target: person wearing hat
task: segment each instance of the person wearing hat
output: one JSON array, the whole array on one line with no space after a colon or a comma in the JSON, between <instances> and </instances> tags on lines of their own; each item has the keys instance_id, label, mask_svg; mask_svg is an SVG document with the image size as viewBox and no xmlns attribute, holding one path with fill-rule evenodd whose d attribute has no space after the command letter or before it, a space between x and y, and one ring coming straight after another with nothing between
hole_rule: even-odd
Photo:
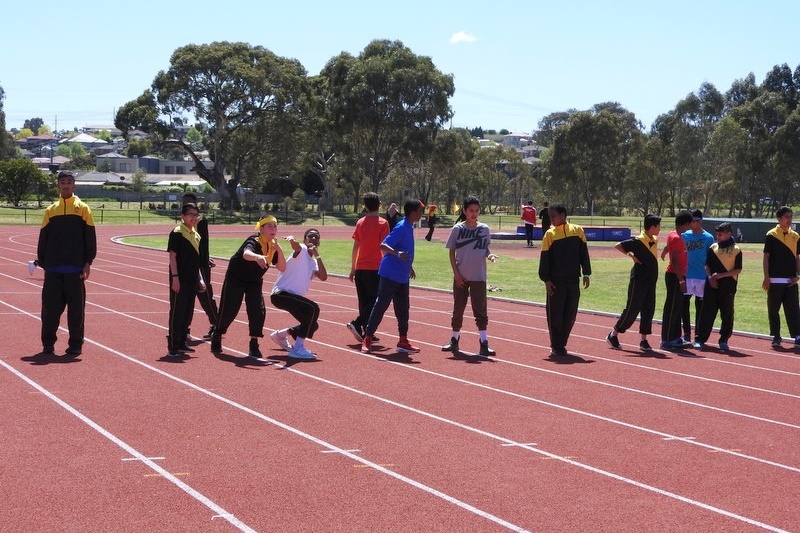
<instances>
[{"instance_id":1,"label":"person wearing hat","mask_svg":"<svg viewBox=\"0 0 800 533\"><path fill-rule=\"evenodd\" d=\"M644 217L644 228L640 235L615 244L615 249L631 258L633 262L628 288L626 305L613 329L606 337L607 342L615 349L621 349L618 334L623 333L632 326L638 316L640 316L639 332L642 336L639 346L642 351L648 352L653 350L647 340L647 336L652 332L652 321L655 310L656 291L659 269L658 262L657 237L660 231L661 218L653 214L649 214Z\"/></svg>"},{"instance_id":2,"label":"person wearing hat","mask_svg":"<svg viewBox=\"0 0 800 533\"><path fill-rule=\"evenodd\" d=\"M708 250L715 241L714 236L702 228L703 214L701 210L697 209L692 212L692 221L688 230L682 233L682 238L686 247L687 255L686 291L683 296L682 307L682 321L684 346L692 341L691 300L694 296L695 304L695 337L699 322L706 284L706 263Z\"/></svg>"},{"instance_id":3,"label":"person wearing hat","mask_svg":"<svg viewBox=\"0 0 800 533\"><path fill-rule=\"evenodd\" d=\"M88 205L74 195L75 177L70 171L60 171L56 183L60 197L45 210L39 234L35 264L43 268L45 272L42 294L41 329L42 354L53 355L61 316L66 308L69 335L66 355L73 357L80 355L84 341L85 305L86 292L85 283L90 276L91 266L97 251L95 227L91 210Z\"/></svg>"},{"instance_id":4,"label":"person wearing hat","mask_svg":"<svg viewBox=\"0 0 800 533\"><path fill-rule=\"evenodd\" d=\"M248 356L254 359L262 359L258 339L263 337L263 328L266 316L266 308L263 295L263 276L270 267L275 267L282 273L286 267L286 260L283 252L276 240L278 225L277 219L272 216L264 216L255 225L256 234L249 235L231 258L224 279L220 298L218 319L211 338L211 351L216 354L222 353L222 337L236 318L243 299L245 303L250 337Z\"/></svg>"}]
</instances>

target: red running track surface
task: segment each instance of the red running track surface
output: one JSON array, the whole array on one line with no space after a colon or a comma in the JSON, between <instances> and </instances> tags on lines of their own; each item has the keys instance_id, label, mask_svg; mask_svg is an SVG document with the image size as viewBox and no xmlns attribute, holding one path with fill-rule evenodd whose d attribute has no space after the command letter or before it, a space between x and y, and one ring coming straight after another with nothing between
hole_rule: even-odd
<instances>
[{"instance_id":1,"label":"red running track surface","mask_svg":"<svg viewBox=\"0 0 800 533\"><path fill-rule=\"evenodd\" d=\"M763 337L737 335L731 339L732 352L639 353L635 330L622 337L623 350L611 350L603 340L615 317L581 312L568 348L573 356L561 362L551 360L542 305L490 299L490 339L498 355L490 360L475 358L478 342L471 317L466 317L460 357L440 350L450 335L451 298L447 292L412 288L411 340L423 350L407 358L395 353L396 323L390 311L379 328L382 347L372 355L362 355L344 324L353 318L357 299L351 282L341 276L313 282L310 296L321 305L321 327L308 346L319 355L316 362L293 362L265 337L261 349L276 365L253 365L245 359L248 341L244 310L223 340L224 353L216 358L199 338L192 356L177 362L165 361L168 302L165 252L116 245L110 238L129 233L167 233L169 227L98 227L99 253L88 284L85 352L76 359L38 357L41 270L29 276L25 265L35 256L36 228L0 226L0 311L5 326L0 361L0 496L3 502L2 531L632 531L792 531L800 525L800 356L789 348L775 351ZM290 315L268 306L266 334L292 324ZM211 277L218 294L227 262L221 259ZM193 331L203 333L209 324L198 305ZM212 227L212 237L227 232L242 235L248 230ZM61 331L57 353L64 353L67 332ZM267 273L267 291L275 276Z\"/></svg>"}]
</instances>

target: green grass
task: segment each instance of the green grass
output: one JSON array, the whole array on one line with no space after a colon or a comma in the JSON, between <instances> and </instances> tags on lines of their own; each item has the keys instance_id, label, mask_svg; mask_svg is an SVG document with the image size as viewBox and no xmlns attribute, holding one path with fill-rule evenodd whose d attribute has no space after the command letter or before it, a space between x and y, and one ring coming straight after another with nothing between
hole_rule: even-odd
<instances>
[{"instance_id":1,"label":"green grass","mask_svg":"<svg viewBox=\"0 0 800 533\"><path fill-rule=\"evenodd\" d=\"M739 288L736 298L736 309L735 330L767 334L766 295L761 288L762 270L760 250L762 246L754 242L740 245L744 252L743 271L739 279ZM590 288L582 292L580 308L617 314L621 312L625 304L631 262L621 255L613 258L593 258L592 263L593 272ZM531 258L516 258L504 256L500 250L498 262L488 265L489 285L502 289L489 295L518 300L544 303L545 299L544 285L538 278L538 252ZM418 239L416 247L415 269L417 276L412 285L450 290L453 285L448 252L441 243L429 243L423 239ZM323 240L320 250L329 273L345 275L349 274L352 240ZM210 243L211 256L227 258L234 253L243 239L225 238L213 238ZM160 237L127 237L124 242L162 249L166 249L166 236ZM657 285L657 299L656 318L661 318L661 306L664 300L664 282L660 279ZM592 248L608 247L608 244L590 244L590 256Z\"/></svg>"}]
</instances>

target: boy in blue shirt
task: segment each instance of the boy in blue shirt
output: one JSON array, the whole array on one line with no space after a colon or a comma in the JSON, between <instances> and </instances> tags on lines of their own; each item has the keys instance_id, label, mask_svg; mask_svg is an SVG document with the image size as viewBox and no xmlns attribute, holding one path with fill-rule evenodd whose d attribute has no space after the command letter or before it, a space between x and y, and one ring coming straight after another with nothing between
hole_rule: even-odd
<instances>
[{"instance_id":1,"label":"boy in blue shirt","mask_svg":"<svg viewBox=\"0 0 800 533\"><path fill-rule=\"evenodd\" d=\"M415 223L421 219L425 206L420 200L408 200L403 207L405 216L392 230L380 245L384 254L378 270L379 280L378 295L374 304L366 327L361 349L362 353L371 353L373 336L391 302L398 322L399 341L396 349L402 353L415 353L421 350L409 342L407 338L410 305L409 300L409 281L416 276L413 267L415 244L413 231Z\"/></svg>"}]
</instances>

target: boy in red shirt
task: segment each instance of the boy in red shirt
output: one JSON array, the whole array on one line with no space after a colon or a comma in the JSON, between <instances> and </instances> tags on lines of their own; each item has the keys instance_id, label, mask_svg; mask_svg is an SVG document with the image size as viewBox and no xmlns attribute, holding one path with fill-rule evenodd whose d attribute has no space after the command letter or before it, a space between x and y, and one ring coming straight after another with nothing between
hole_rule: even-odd
<instances>
[{"instance_id":1,"label":"boy in red shirt","mask_svg":"<svg viewBox=\"0 0 800 533\"><path fill-rule=\"evenodd\" d=\"M688 266L687 250L681 234L690 227L693 218L691 212L685 210L678 213L675 219L675 229L668 234L665 247L661 255L662 260L668 255L669 259L665 274L666 293L663 311L661 348L668 350L680 349L691 344L685 343L682 334L682 307L683 295L686 290L685 279Z\"/></svg>"},{"instance_id":2,"label":"boy in red shirt","mask_svg":"<svg viewBox=\"0 0 800 533\"><path fill-rule=\"evenodd\" d=\"M533 247L533 231L537 221L537 212L531 201L529 200L526 205L522 205L521 221L522 219L525 225L525 232L527 244L527 247Z\"/></svg>"},{"instance_id":3,"label":"boy in red shirt","mask_svg":"<svg viewBox=\"0 0 800 533\"><path fill-rule=\"evenodd\" d=\"M389 233L389 222L379 215L380 201L376 192L366 192L363 197L364 205L367 213L357 221L352 237L353 245L349 278L355 285L358 298L358 316L346 325L358 343L362 343L364 332L372 308L377 296L379 281L378 271L383 255L380 245Z\"/></svg>"}]
</instances>

